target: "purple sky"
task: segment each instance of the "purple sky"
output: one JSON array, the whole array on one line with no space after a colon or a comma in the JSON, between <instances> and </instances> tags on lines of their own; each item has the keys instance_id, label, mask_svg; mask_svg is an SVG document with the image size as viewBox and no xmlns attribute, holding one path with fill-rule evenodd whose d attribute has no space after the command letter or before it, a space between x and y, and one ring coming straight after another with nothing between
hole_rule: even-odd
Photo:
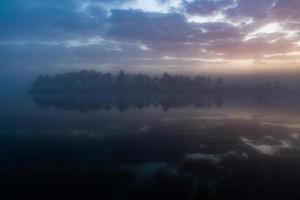
<instances>
[{"instance_id":1,"label":"purple sky","mask_svg":"<svg viewBox=\"0 0 300 200\"><path fill-rule=\"evenodd\" d=\"M300 0L149 0L6 0L2 0L0 4L0 65L1 69L14 67L33 68L38 71L48 70L95 69L106 71L117 71L121 69L134 72L157 73L161 72L223 74L235 75L240 74L293 74L300 71Z\"/></svg>"}]
</instances>

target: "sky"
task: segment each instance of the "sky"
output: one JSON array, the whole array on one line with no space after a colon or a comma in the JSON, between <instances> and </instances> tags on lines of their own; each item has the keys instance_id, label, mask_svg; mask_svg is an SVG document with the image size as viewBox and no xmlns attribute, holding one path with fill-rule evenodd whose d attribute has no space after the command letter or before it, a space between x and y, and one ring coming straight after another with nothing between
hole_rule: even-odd
<instances>
[{"instance_id":1,"label":"sky","mask_svg":"<svg viewBox=\"0 0 300 200\"><path fill-rule=\"evenodd\" d=\"M300 0L294 0L21 0L0 0L0 70L8 70L12 68L29 69L39 72L50 70L55 71L66 70L95 69L105 71L116 71L123 69L130 72L159 73L163 72L217 74L231 75L252 74L294 74L300 72Z\"/></svg>"}]
</instances>

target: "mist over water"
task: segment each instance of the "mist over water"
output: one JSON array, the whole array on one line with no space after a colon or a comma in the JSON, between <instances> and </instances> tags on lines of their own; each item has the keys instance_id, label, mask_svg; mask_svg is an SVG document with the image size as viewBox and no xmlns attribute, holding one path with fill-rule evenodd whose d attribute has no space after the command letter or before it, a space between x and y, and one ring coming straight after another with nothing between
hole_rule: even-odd
<instances>
[{"instance_id":1,"label":"mist over water","mask_svg":"<svg viewBox=\"0 0 300 200\"><path fill-rule=\"evenodd\" d=\"M0 142L1 162L0 168L2 193L12 199L36 199L46 194L48 199L80 199L84 198L119 199L269 199L299 198L300 152L300 95L259 95L193 94L137 94L129 93L107 94L71 93L30 93L28 88L12 93L2 93L0 121L1 138Z\"/></svg>"}]
</instances>

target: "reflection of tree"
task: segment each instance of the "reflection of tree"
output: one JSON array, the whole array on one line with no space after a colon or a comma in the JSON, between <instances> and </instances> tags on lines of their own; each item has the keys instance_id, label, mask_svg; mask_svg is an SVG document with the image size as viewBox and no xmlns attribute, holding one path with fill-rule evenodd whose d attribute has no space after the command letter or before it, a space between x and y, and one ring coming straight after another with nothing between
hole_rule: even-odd
<instances>
[{"instance_id":1,"label":"reflection of tree","mask_svg":"<svg viewBox=\"0 0 300 200\"><path fill-rule=\"evenodd\" d=\"M32 93L32 98L37 105L42 108L54 107L59 109L70 110L85 112L100 110L108 111L115 108L121 112L124 112L132 108L139 109L139 110L150 107L161 107L162 110L167 111L173 108L181 108L189 106L193 106L197 108L201 108L222 107L225 101L234 103L235 104L256 103L266 106L279 106L280 102L278 96L258 95L251 96L239 95L231 96L233 95L214 95L210 94L204 95L190 95L186 94L182 95L171 94L151 93L109 93L105 95L99 95L88 93L66 93L46 92Z\"/></svg>"},{"instance_id":2,"label":"reflection of tree","mask_svg":"<svg viewBox=\"0 0 300 200\"><path fill-rule=\"evenodd\" d=\"M206 96L188 95L160 94L143 94L121 93L112 93L104 95L96 95L80 93L36 93L32 93L33 99L39 107L43 108L47 108L53 106L59 109L70 110L78 110L82 112L86 112L98 110L110 110L115 107L121 112L123 112L131 108L143 109L149 107L155 107L159 106L165 111L166 111L172 108L179 108L188 106L192 105L198 108L209 108L211 104L220 107L223 101L221 96L208 95Z\"/></svg>"},{"instance_id":3,"label":"reflection of tree","mask_svg":"<svg viewBox=\"0 0 300 200\"><path fill-rule=\"evenodd\" d=\"M271 81L267 81L267 82L259 84L253 88L254 91L258 93L280 93L288 91L288 87L287 89L280 81L276 81L272 82Z\"/></svg>"}]
</instances>

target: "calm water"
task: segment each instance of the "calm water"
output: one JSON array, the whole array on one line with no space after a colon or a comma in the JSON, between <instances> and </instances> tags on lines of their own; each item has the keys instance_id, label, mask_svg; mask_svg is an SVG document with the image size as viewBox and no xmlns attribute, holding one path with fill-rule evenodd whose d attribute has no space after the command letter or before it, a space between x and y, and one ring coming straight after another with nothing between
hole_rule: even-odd
<instances>
[{"instance_id":1,"label":"calm water","mask_svg":"<svg viewBox=\"0 0 300 200\"><path fill-rule=\"evenodd\" d=\"M213 95L205 96L171 95L157 95L147 94L141 95L125 94L96 96L87 94L38 94L32 95L25 92L6 94L0 100L1 105L0 120L0 184L1 196L11 199L126 199L134 200L151 199L300 199L300 96L262 96L258 97Z\"/></svg>"}]
</instances>

